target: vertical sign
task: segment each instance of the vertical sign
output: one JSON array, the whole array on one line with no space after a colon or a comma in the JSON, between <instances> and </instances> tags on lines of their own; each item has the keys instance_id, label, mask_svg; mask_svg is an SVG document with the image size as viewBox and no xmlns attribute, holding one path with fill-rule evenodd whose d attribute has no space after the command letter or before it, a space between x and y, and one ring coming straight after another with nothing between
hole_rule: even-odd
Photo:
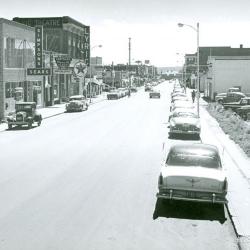
<instances>
[{"instance_id":1,"label":"vertical sign","mask_svg":"<svg viewBox=\"0 0 250 250\"><path fill-rule=\"evenodd\" d=\"M43 66L43 34L43 26L36 26L35 29L35 58L36 68L42 68Z\"/></svg>"},{"instance_id":2,"label":"vertical sign","mask_svg":"<svg viewBox=\"0 0 250 250\"><path fill-rule=\"evenodd\" d=\"M88 66L90 65L90 28L89 26L85 26L84 29L84 38L83 36L84 42L83 40L84 47L83 51L85 64Z\"/></svg>"}]
</instances>

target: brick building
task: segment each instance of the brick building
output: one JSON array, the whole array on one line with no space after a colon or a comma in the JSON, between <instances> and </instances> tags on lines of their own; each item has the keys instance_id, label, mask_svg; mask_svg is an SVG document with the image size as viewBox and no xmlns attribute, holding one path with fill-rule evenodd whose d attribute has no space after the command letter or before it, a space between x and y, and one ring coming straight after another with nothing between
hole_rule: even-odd
<instances>
[{"instance_id":1,"label":"brick building","mask_svg":"<svg viewBox=\"0 0 250 250\"><path fill-rule=\"evenodd\" d=\"M38 105L42 106L43 102L42 97L43 93L42 84L43 78L40 76L27 76L26 69L34 67L35 56L34 55L35 50L34 45L35 40L34 29L25 25L1 18L0 21L0 120L2 120L8 112L13 111L16 101L36 101Z\"/></svg>"},{"instance_id":2,"label":"brick building","mask_svg":"<svg viewBox=\"0 0 250 250\"><path fill-rule=\"evenodd\" d=\"M21 18L17 17L13 18L14 21L33 27L40 25L43 26L43 44L45 60L44 58L45 67L52 67L57 69L57 65L55 59L56 57L65 56L72 58L70 68L73 68L75 64L81 60L88 66L90 63L90 27L83 24L67 16L61 17L50 17L28 18ZM54 100L60 101L64 98L76 94L82 94L83 90L85 87L84 77L77 77L71 73L64 73L57 70L55 74L53 70L51 76L45 79L47 88L45 90L45 102L49 105L53 105Z\"/></svg>"}]
</instances>

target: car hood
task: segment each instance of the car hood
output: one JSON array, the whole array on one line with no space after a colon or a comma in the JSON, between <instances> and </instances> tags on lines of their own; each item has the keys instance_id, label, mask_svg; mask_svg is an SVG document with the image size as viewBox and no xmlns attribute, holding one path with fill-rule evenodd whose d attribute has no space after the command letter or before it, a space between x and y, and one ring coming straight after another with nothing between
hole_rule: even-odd
<instances>
[{"instance_id":1,"label":"car hood","mask_svg":"<svg viewBox=\"0 0 250 250\"><path fill-rule=\"evenodd\" d=\"M172 118L171 121L175 123L177 125L184 124L195 125L199 125L200 123L200 122L198 118L188 117L174 117L176 118Z\"/></svg>"}]
</instances>

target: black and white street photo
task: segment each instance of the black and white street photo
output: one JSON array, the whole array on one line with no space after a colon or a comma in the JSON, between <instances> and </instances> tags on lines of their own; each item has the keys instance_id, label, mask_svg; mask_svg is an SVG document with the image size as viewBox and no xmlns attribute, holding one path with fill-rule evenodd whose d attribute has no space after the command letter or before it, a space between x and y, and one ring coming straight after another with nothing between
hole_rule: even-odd
<instances>
[{"instance_id":1,"label":"black and white street photo","mask_svg":"<svg viewBox=\"0 0 250 250\"><path fill-rule=\"evenodd\" d=\"M250 25L250 3L245 0L234 1L172 1L166 0L152 1L78 0L74 2L64 0L10 1L1 2L0 32L0 250L227 250L250 250L250 37L248 33Z\"/></svg>"}]
</instances>

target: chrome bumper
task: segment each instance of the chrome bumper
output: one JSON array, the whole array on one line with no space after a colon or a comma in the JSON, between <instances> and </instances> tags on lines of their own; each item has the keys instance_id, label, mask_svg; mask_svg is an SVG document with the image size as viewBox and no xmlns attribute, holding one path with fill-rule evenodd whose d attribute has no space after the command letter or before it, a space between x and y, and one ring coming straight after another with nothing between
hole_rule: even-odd
<instances>
[{"instance_id":1,"label":"chrome bumper","mask_svg":"<svg viewBox=\"0 0 250 250\"><path fill-rule=\"evenodd\" d=\"M174 195L172 190L170 190L170 194L157 193L156 196L158 198L172 200L181 200L186 201L199 202L210 203L223 204L227 204L228 202L226 198L224 199L218 199L215 193L211 193L211 197L210 199L204 198L196 198L180 196L176 196Z\"/></svg>"},{"instance_id":2,"label":"chrome bumper","mask_svg":"<svg viewBox=\"0 0 250 250\"><path fill-rule=\"evenodd\" d=\"M8 124L13 125L27 125L30 123L23 121L8 121Z\"/></svg>"},{"instance_id":3,"label":"chrome bumper","mask_svg":"<svg viewBox=\"0 0 250 250\"><path fill-rule=\"evenodd\" d=\"M188 131L182 130L170 130L169 134L170 133L175 134L186 134L195 135L199 135L200 133L200 131L186 130Z\"/></svg>"}]
</instances>

